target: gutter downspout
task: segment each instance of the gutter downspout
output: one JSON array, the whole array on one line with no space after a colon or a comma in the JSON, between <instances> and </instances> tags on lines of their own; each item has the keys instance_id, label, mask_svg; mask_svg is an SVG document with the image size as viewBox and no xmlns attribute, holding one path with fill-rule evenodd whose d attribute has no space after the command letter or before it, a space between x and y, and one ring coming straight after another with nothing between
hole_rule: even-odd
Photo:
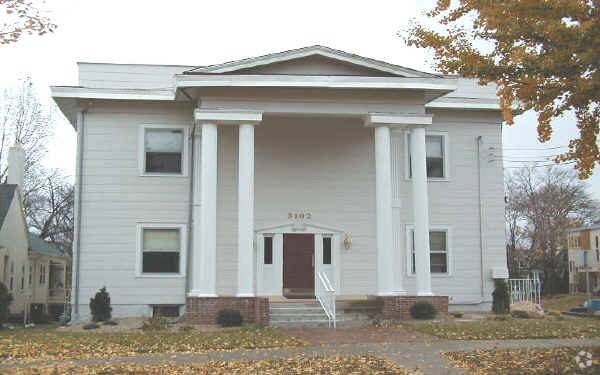
<instances>
[{"instance_id":1,"label":"gutter downspout","mask_svg":"<svg viewBox=\"0 0 600 375\"><path fill-rule=\"evenodd\" d=\"M92 103L88 103L82 110L77 113L77 122L76 126L77 134L77 148L76 171L75 194L75 208L74 216L75 226L73 244L72 286L71 307L71 318L68 324L75 324L79 319L79 279L81 238L80 235L81 231L82 197L82 182L83 160L84 130L85 114Z\"/></svg>"},{"instance_id":2,"label":"gutter downspout","mask_svg":"<svg viewBox=\"0 0 600 375\"><path fill-rule=\"evenodd\" d=\"M483 302L485 298L484 287L485 284L484 279L484 262L483 257L484 253L483 222L483 210L481 180L482 176L481 169L481 152L482 136L478 136L476 141L477 143L477 163L478 181L477 185L478 193L479 223L478 227L479 231L480 262L480 278L481 298L481 302Z\"/></svg>"},{"instance_id":3,"label":"gutter downspout","mask_svg":"<svg viewBox=\"0 0 600 375\"><path fill-rule=\"evenodd\" d=\"M189 176L190 176L189 191L188 219L187 228L187 259L186 264L187 264L185 288L185 296L187 299L187 293L190 288L190 284L191 280L190 275L192 275L193 269L193 253L192 249L193 243L193 215L194 193L194 182L195 176L194 172L195 168L195 146L196 131L195 120L192 119L190 135L191 136L190 147ZM181 89L184 94L192 105L196 104L194 101L185 90ZM187 306L187 302L184 306L184 310L180 319L185 316L185 309ZM200 101L198 98L197 106L200 107Z\"/></svg>"}]
</instances>

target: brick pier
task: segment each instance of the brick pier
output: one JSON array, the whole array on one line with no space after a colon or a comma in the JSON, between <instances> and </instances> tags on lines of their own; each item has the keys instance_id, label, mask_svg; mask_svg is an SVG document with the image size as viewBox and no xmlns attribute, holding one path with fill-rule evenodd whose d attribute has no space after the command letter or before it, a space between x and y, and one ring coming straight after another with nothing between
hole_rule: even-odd
<instances>
[{"instance_id":1,"label":"brick pier","mask_svg":"<svg viewBox=\"0 0 600 375\"><path fill-rule=\"evenodd\" d=\"M381 311L382 318L385 319L402 320L411 319L410 313L410 309L416 302L425 301L430 303L435 307L439 314L444 314L448 313L448 307L449 301L448 296L377 296L376 298Z\"/></svg>"},{"instance_id":2,"label":"brick pier","mask_svg":"<svg viewBox=\"0 0 600 375\"><path fill-rule=\"evenodd\" d=\"M217 324L217 316L219 311L223 309L232 309L240 311L244 319L244 323L269 324L269 301L267 297L187 297L186 304L185 321L192 324L203 324L210 325Z\"/></svg>"}]
</instances>

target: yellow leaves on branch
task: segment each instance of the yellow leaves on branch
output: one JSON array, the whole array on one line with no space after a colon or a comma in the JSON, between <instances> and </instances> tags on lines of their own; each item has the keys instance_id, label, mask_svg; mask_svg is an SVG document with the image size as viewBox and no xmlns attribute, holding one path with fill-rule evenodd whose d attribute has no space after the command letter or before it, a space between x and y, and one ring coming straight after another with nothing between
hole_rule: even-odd
<instances>
[{"instance_id":1,"label":"yellow leaves on branch","mask_svg":"<svg viewBox=\"0 0 600 375\"><path fill-rule=\"evenodd\" d=\"M557 158L556 162L575 161L581 179L589 177L600 158L598 143L600 108L600 2L587 0L524 0L500 1L478 0L438 0L436 6L426 14L429 19L435 21L444 31L428 27L415 21L402 35L407 44L433 50L435 57L435 67L443 73L478 79L481 84L492 82L497 84L502 112L508 125L513 124L515 112L534 110L538 115L538 139L543 142L550 140L552 135L552 120L568 111L575 111L580 134L578 138L571 140L568 152Z\"/></svg>"}]
</instances>

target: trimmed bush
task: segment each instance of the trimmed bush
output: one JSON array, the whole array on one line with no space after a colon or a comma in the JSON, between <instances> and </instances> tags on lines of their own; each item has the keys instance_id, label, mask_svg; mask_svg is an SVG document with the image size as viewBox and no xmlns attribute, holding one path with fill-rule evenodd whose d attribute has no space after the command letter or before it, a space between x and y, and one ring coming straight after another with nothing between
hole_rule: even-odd
<instances>
[{"instance_id":1,"label":"trimmed bush","mask_svg":"<svg viewBox=\"0 0 600 375\"><path fill-rule=\"evenodd\" d=\"M92 320L95 322L102 321L107 321L111 319L111 310L112 312L111 302L109 294L106 290L106 287L102 287L96 294L95 297L90 299L90 303L89 305L92 316Z\"/></svg>"},{"instance_id":2,"label":"trimmed bush","mask_svg":"<svg viewBox=\"0 0 600 375\"><path fill-rule=\"evenodd\" d=\"M450 313L454 318L463 318L464 314L463 312L459 311L455 311Z\"/></svg>"},{"instance_id":3,"label":"trimmed bush","mask_svg":"<svg viewBox=\"0 0 600 375\"><path fill-rule=\"evenodd\" d=\"M240 327L243 323L243 317L239 310L229 309L223 309L218 312L217 322L220 326L225 327Z\"/></svg>"},{"instance_id":4,"label":"trimmed bush","mask_svg":"<svg viewBox=\"0 0 600 375\"><path fill-rule=\"evenodd\" d=\"M495 288L492 294L493 300L492 306L492 310L495 314L500 315L508 314L510 311L510 299L508 287L505 280L501 279L495 279Z\"/></svg>"},{"instance_id":5,"label":"trimmed bush","mask_svg":"<svg viewBox=\"0 0 600 375\"><path fill-rule=\"evenodd\" d=\"M430 303L425 301L419 301L414 304L410 309L410 313L413 318L426 320L427 319L433 319L437 315L437 311L434 306Z\"/></svg>"},{"instance_id":6,"label":"trimmed bush","mask_svg":"<svg viewBox=\"0 0 600 375\"><path fill-rule=\"evenodd\" d=\"M7 287L0 281L0 329L3 324L7 322L9 313L9 307L13 299L12 294L9 292Z\"/></svg>"},{"instance_id":7,"label":"trimmed bush","mask_svg":"<svg viewBox=\"0 0 600 375\"><path fill-rule=\"evenodd\" d=\"M157 315L150 318L144 320L141 327L142 331L161 331L166 329L168 325L168 320L163 317L159 316L161 315Z\"/></svg>"}]
</instances>

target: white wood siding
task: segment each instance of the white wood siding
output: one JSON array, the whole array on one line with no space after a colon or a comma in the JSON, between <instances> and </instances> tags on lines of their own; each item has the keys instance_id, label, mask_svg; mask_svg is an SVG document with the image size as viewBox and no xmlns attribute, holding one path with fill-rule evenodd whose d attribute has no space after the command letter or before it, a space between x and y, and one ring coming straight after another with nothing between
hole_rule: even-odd
<instances>
[{"instance_id":1,"label":"white wood siding","mask_svg":"<svg viewBox=\"0 0 600 375\"><path fill-rule=\"evenodd\" d=\"M141 222L170 223L180 223L187 224L189 208L189 177L138 176L138 128L140 124L171 124L191 126L192 107L182 104L119 102L99 102L89 108L85 118L84 132L85 136L83 155L80 293L80 312L84 318L89 312L88 301L100 287L106 286L115 307L115 316L148 313L147 306L153 304L185 304L185 277L166 278L136 277L135 272L136 250L136 225Z\"/></svg>"},{"instance_id":2,"label":"white wood siding","mask_svg":"<svg viewBox=\"0 0 600 375\"><path fill-rule=\"evenodd\" d=\"M173 88L175 83L174 76L194 67L191 66L175 66L124 64L92 63L79 63L79 85L83 87L98 88L114 88L129 89L133 88L142 89L148 89Z\"/></svg>"},{"instance_id":3,"label":"white wood siding","mask_svg":"<svg viewBox=\"0 0 600 375\"><path fill-rule=\"evenodd\" d=\"M137 168L138 126L142 124L173 124L190 125L193 107L181 104L97 102L86 114L83 174L80 313L85 316L89 299L104 284L111 294L116 316L147 313L150 304L184 304L185 278L135 278L136 223L143 222L188 223L189 177L139 177ZM354 241L350 250L341 250L341 289L345 295L371 294L376 291L375 186L373 130L364 127L360 118L267 115L255 131L255 228L262 228L286 223L288 212L311 212L310 223L338 229L351 235ZM451 277L433 277L433 289L436 294L451 296L453 303L477 303L483 298L480 287L479 210L477 195L477 136L483 136L482 182L484 222L484 301L491 301L490 267L505 266L502 173L501 162L486 160L490 148L500 146L500 116L489 112L464 112L435 110L432 130L447 131L449 136L449 181L429 182L430 215L432 226L450 227L453 272ZM217 248L217 292L222 295L235 295L237 279L237 126L219 126ZM394 133L392 146L393 168L393 207L396 280L403 276L405 289L414 293L414 277L406 276L406 225L412 224L411 186L404 173L404 138L402 133Z\"/></svg>"}]
</instances>

